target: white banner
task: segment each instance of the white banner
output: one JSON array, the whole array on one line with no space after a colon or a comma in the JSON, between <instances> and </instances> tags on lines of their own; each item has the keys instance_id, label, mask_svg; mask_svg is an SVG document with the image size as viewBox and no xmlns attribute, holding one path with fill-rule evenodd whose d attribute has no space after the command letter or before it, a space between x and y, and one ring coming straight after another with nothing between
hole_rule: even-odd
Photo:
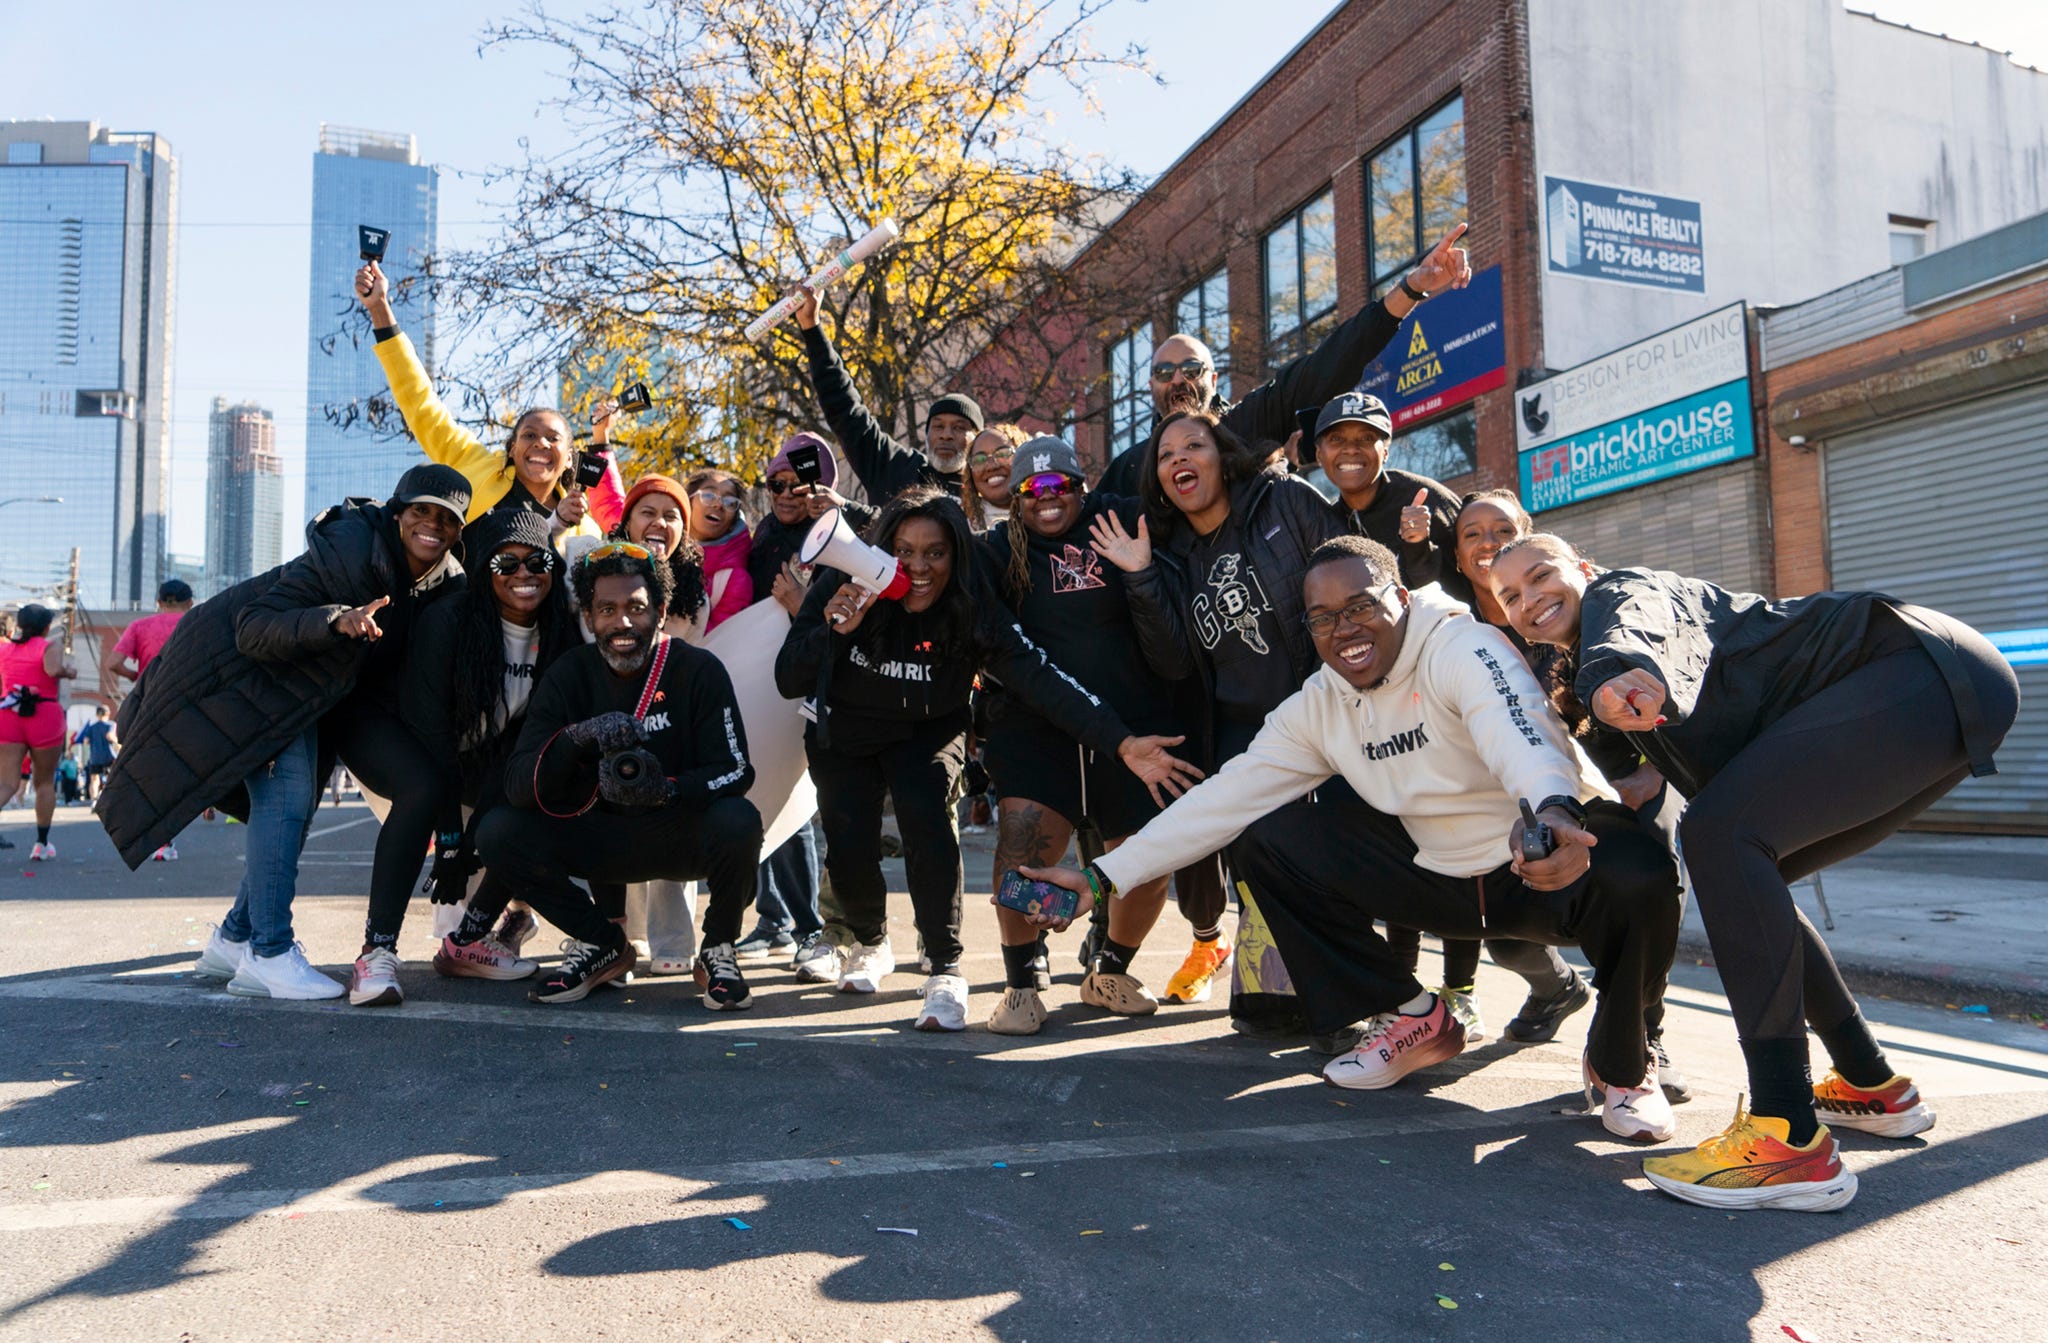
<instances>
[{"instance_id":1,"label":"white banner","mask_svg":"<svg viewBox=\"0 0 2048 1343\"><path fill-rule=\"evenodd\" d=\"M1522 388L1516 392L1518 445L1521 453L1641 411L1681 399L1746 376L1748 369L1745 305L1737 303Z\"/></svg>"}]
</instances>

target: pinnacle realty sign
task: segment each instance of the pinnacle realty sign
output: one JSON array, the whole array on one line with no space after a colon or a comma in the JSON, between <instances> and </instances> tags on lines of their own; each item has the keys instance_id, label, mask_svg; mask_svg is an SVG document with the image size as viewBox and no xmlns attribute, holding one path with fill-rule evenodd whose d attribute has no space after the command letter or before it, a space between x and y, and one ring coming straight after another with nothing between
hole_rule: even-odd
<instances>
[{"instance_id":1,"label":"pinnacle realty sign","mask_svg":"<svg viewBox=\"0 0 2048 1343\"><path fill-rule=\"evenodd\" d=\"M1396 432L1409 423L1457 406L1506 384L1501 267L1496 265L1474 273L1466 287L1439 293L1410 312L1382 353L1365 368L1356 389L1379 397L1388 407Z\"/></svg>"},{"instance_id":2,"label":"pinnacle realty sign","mask_svg":"<svg viewBox=\"0 0 2048 1343\"><path fill-rule=\"evenodd\" d=\"M1555 508L1755 455L1748 371L1747 311L1739 302L1516 391L1520 495L1531 512Z\"/></svg>"},{"instance_id":3,"label":"pinnacle realty sign","mask_svg":"<svg viewBox=\"0 0 2048 1343\"><path fill-rule=\"evenodd\" d=\"M1705 293L1703 234L1700 203L1638 190L1545 175L1544 214L1547 270L1553 274L1693 293Z\"/></svg>"}]
</instances>

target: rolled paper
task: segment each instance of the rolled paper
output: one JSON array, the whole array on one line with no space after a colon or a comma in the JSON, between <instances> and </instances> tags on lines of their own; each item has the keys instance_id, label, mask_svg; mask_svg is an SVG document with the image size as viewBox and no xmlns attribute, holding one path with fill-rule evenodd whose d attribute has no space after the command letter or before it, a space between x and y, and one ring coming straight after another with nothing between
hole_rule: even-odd
<instances>
[{"instance_id":1,"label":"rolled paper","mask_svg":"<svg viewBox=\"0 0 2048 1343\"><path fill-rule=\"evenodd\" d=\"M810 276L806 282L811 289L820 290L835 282L901 234L894 219L885 218L860 239L853 243ZM756 340L795 311L802 301L802 292L792 292L777 302L745 328L744 335L747 340Z\"/></svg>"}]
</instances>

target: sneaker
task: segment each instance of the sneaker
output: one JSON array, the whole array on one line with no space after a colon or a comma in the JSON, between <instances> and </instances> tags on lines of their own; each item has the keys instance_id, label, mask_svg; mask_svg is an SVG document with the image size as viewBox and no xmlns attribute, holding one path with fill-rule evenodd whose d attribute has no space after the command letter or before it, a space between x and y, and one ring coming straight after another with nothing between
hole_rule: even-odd
<instances>
[{"instance_id":1,"label":"sneaker","mask_svg":"<svg viewBox=\"0 0 2048 1343\"><path fill-rule=\"evenodd\" d=\"M1891 1138L1907 1138L1932 1129L1937 1118L1909 1078L1895 1075L1879 1088L1866 1089L1855 1086L1831 1068L1825 1078L1813 1088L1816 1113L1830 1127L1840 1127Z\"/></svg>"},{"instance_id":2,"label":"sneaker","mask_svg":"<svg viewBox=\"0 0 2048 1343\"><path fill-rule=\"evenodd\" d=\"M300 944L295 942L286 951L273 956L263 956L250 951L226 986L227 992L241 996L296 1000L321 1000L339 997L347 990L344 985L311 967Z\"/></svg>"},{"instance_id":3,"label":"sneaker","mask_svg":"<svg viewBox=\"0 0 2048 1343\"><path fill-rule=\"evenodd\" d=\"M832 983L839 977L839 951L820 931L809 934L795 943L791 965L800 983Z\"/></svg>"},{"instance_id":4,"label":"sneaker","mask_svg":"<svg viewBox=\"0 0 2048 1343\"><path fill-rule=\"evenodd\" d=\"M217 925L211 930L209 938L195 966L195 973L211 978L230 979L238 972L249 948L248 942L234 942L226 938Z\"/></svg>"},{"instance_id":5,"label":"sneaker","mask_svg":"<svg viewBox=\"0 0 2048 1343\"><path fill-rule=\"evenodd\" d=\"M1694 1096L1688 1081L1672 1062L1663 1040L1660 1036L1651 1038L1648 1043L1655 1062L1659 1084L1667 1101L1675 1105L1689 1102Z\"/></svg>"},{"instance_id":6,"label":"sneaker","mask_svg":"<svg viewBox=\"0 0 2048 1343\"><path fill-rule=\"evenodd\" d=\"M895 963L890 941L885 937L881 942L872 946L857 944L842 957L836 987L839 992L873 993L877 991L883 978L894 971Z\"/></svg>"},{"instance_id":7,"label":"sneaker","mask_svg":"<svg viewBox=\"0 0 2048 1343\"><path fill-rule=\"evenodd\" d=\"M538 923L536 918L528 909L507 909L497 929L492 935L493 939L515 956L521 955L524 945L537 933Z\"/></svg>"},{"instance_id":8,"label":"sneaker","mask_svg":"<svg viewBox=\"0 0 2048 1343\"><path fill-rule=\"evenodd\" d=\"M1008 987L988 1019L987 1028L992 1033L1015 1036L1035 1035L1040 1031L1047 1017L1047 1012L1036 988Z\"/></svg>"},{"instance_id":9,"label":"sneaker","mask_svg":"<svg viewBox=\"0 0 2048 1343\"><path fill-rule=\"evenodd\" d=\"M920 992L923 1002L913 1021L916 1030L957 1032L965 1030L969 1001L969 987L964 977L954 973L935 973L928 977Z\"/></svg>"},{"instance_id":10,"label":"sneaker","mask_svg":"<svg viewBox=\"0 0 2048 1343\"><path fill-rule=\"evenodd\" d=\"M611 982L630 973L636 961L630 943L607 946L571 941L573 949L554 971L550 973L528 995L530 1001L547 1004L569 1003L581 1000L600 984Z\"/></svg>"},{"instance_id":11,"label":"sneaker","mask_svg":"<svg viewBox=\"0 0 2048 1343\"><path fill-rule=\"evenodd\" d=\"M353 1006L393 1006L403 1004L403 992L397 977L401 962L393 949L376 946L355 960L349 984L349 999Z\"/></svg>"},{"instance_id":12,"label":"sneaker","mask_svg":"<svg viewBox=\"0 0 2048 1343\"><path fill-rule=\"evenodd\" d=\"M1739 1101L1735 1119L1725 1131L1682 1154L1644 1159L1642 1171L1652 1184L1681 1200L1703 1206L1726 1209L1772 1209L1815 1212L1832 1211L1847 1206L1859 1187L1856 1176L1842 1164L1834 1138L1824 1124L1804 1147L1789 1144L1789 1124L1781 1118L1751 1116Z\"/></svg>"},{"instance_id":13,"label":"sneaker","mask_svg":"<svg viewBox=\"0 0 2048 1343\"><path fill-rule=\"evenodd\" d=\"M1487 1038L1487 1032L1473 992L1469 990L1455 990L1448 987L1438 990L1449 1010L1464 1028L1467 1047L1484 1042Z\"/></svg>"},{"instance_id":14,"label":"sneaker","mask_svg":"<svg viewBox=\"0 0 2048 1343\"><path fill-rule=\"evenodd\" d=\"M1326 1082L1347 1089L1380 1089L1391 1086L1412 1071L1459 1056L1464 1044L1462 1025L1451 1015L1442 999L1434 997L1428 1010L1415 1016L1393 1011L1373 1017L1368 1033L1357 1048L1332 1060L1322 1071Z\"/></svg>"},{"instance_id":15,"label":"sneaker","mask_svg":"<svg viewBox=\"0 0 2048 1343\"><path fill-rule=\"evenodd\" d=\"M449 937L444 939L432 962L436 971L446 977L465 977L489 980L519 980L530 976L538 970L537 962L521 958L490 934L472 943L462 944Z\"/></svg>"},{"instance_id":16,"label":"sneaker","mask_svg":"<svg viewBox=\"0 0 2048 1343\"><path fill-rule=\"evenodd\" d=\"M151 861L163 862L177 860L178 856L174 846L167 844L158 848L151 856Z\"/></svg>"},{"instance_id":17,"label":"sneaker","mask_svg":"<svg viewBox=\"0 0 2048 1343\"><path fill-rule=\"evenodd\" d=\"M1155 1013L1159 1006L1158 1001L1137 978L1127 973L1111 972L1092 969L1080 985L1080 997L1083 1002L1120 1016L1143 1016Z\"/></svg>"},{"instance_id":18,"label":"sneaker","mask_svg":"<svg viewBox=\"0 0 2048 1343\"><path fill-rule=\"evenodd\" d=\"M1184 1004L1206 1002L1211 995L1214 980L1228 962L1232 948L1227 938L1220 935L1213 941L1195 941L1183 963L1169 980L1164 997L1166 1002Z\"/></svg>"},{"instance_id":19,"label":"sneaker","mask_svg":"<svg viewBox=\"0 0 2048 1343\"><path fill-rule=\"evenodd\" d=\"M1372 1029L1371 1021L1359 1021L1327 1033L1311 1033L1308 1048L1312 1052L1327 1056L1343 1054L1358 1048Z\"/></svg>"},{"instance_id":20,"label":"sneaker","mask_svg":"<svg viewBox=\"0 0 2048 1343\"><path fill-rule=\"evenodd\" d=\"M709 1011L743 1010L751 1005L751 994L738 967L736 948L732 943L721 943L702 948L697 959L694 980L701 993L701 1002Z\"/></svg>"},{"instance_id":21,"label":"sneaker","mask_svg":"<svg viewBox=\"0 0 2048 1343\"><path fill-rule=\"evenodd\" d=\"M778 952L788 951L794 948L796 940L789 929L762 922L732 947L736 958L742 960L768 960Z\"/></svg>"},{"instance_id":22,"label":"sneaker","mask_svg":"<svg viewBox=\"0 0 2048 1343\"><path fill-rule=\"evenodd\" d=\"M669 977L685 975L694 975L697 963L695 955L683 956L658 956L650 954L642 960L636 944L636 973L643 970L650 975Z\"/></svg>"},{"instance_id":23,"label":"sneaker","mask_svg":"<svg viewBox=\"0 0 2048 1343\"><path fill-rule=\"evenodd\" d=\"M1554 1039L1563 1020L1586 1005L1591 999L1591 989L1582 976L1572 970L1570 982L1550 995L1530 994L1517 1015L1504 1029L1508 1037L1523 1043L1544 1043Z\"/></svg>"},{"instance_id":24,"label":"sneaker","mask_svg":"<svg viewBox=\"0 0 2048 1343\"><path fill-rule=\"evenodd\" d=\"M1589 1111L1598 1107L1604 1128L1616 1136L1633 1141L1668 1142L1675 1133L1675 1121L1668 1101L1661 1090L1655 1063L1650 1066L1640 1085L1631 1088L1607 1084L1596 1075L1588 1058L1582 1056L1582 1077Z\"/></svg>"},{"instance_id":25,"label":"sneaker","mask_svg":"<svg viewBox=\"0 0 2048 1343\"><path fill-rule=\"evenodd\" d=\"M54 860L57 856L54 844L39 842L34 845L30 857L30 861L37 862Z\"/></svg>"},{"instance_id":26,"label":"sneaker","mask_svg":"<svg viewBox=\"0 0 2048 1343\"><path fill-rule=\"evenodd\" d=\"M642 943L628 938L627 949L633 953L629 961L629 968L613 977L603 981L603 987L614 990L622 990L631 985L639 965ZM558 944L560 952L566 957L577 955L579 950L588 945L572 937L564 937ZM693 972L696 964L692 960L690 968Z\"/></svg>"}]
</instances>

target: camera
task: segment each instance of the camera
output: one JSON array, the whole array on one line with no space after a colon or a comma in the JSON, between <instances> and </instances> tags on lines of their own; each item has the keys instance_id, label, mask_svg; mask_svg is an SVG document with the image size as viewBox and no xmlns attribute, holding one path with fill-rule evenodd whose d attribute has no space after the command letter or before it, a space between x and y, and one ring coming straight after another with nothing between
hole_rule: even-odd
<instances>
[{"instance_id":1,"label":"camera","mask_svg":"<svg viewBox=\"0 0 2048 1343\"><path fill-rule=\"evenodd\" d=\"M386 252L390 235L388 230L365 225L358 225L359 243L359 257L366 262L381 262Z\"/></svg>"},{"instance_id":2,"label":"camera","mask_svg":"<svg viewBox=\"0 0 2048 1343\"><path fill-rule=\"evenodd\" d=\"M609 452L606 448L594 446L577 452L574 472L577 485L586 490L596 487L604 478L609 461Z\"/></svg>"},{"instance_id":3,"label":"camera","mask_svg":"<svg viewBox=\"0 0 2048 1343\"><path fill-rule=\"evenodd\" d=\"M1548 824L1539 821L1527 800L1522 798L1519 802L1523 824L1520 842L1520 856L1525 861L1537 861L1548 857L1556 848L1555 836Z\"/></svg>"},{"instance_id":4,"label":"camera","mask_svg":"<svg viewBox=\"0 0 2048 1343\"><path fill-rule=\"evenodd\" d=\"M815 485L821 482L823 474L820 445L813 443L802 443L789 450L788 457L790 466L801 484L807 486Z\"/></svg>"},{"instance_id":5,"label":"camera","mask_svg":"<svg viewBox=\"0 0 2048 1343\"><path fill-rule=\"evenodd\" d=\"M617 408L620 413L632 413L647 410L651 405L651 396L646 382L635 382L623 390L617 398Z\"/></svg>"},{"instance_id":6,"label":"camera","mask_svg":"<svg viewBox=\"0 0 2048 1343\"><path fill-rule=\"evenodd\" d=\"M604 755L599 760L599 793L608 801L625 806L660 806L668 800L671 789L660 759L643 746L632 746Z\"/></svg>"}]
</instances>

